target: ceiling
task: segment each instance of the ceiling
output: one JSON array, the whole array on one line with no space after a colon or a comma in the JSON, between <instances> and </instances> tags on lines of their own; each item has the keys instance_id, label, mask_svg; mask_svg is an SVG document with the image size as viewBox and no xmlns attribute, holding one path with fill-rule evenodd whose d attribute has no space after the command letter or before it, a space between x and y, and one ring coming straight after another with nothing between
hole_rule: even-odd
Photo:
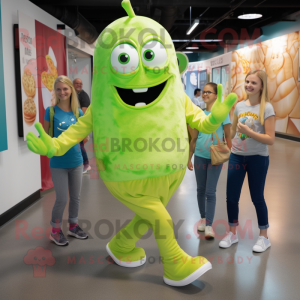
<instances>
[{"instance_id":1,"label":"ceiling","mask_svg":"<svg viewBox=\"0 0 300 300\"><path fill-rule=\"evenodd\" d=\"M283 21L294 22L300 18L300 1L291 0L194 0L131 0L132 6L136 14L149 17L155 20L167 29L173 39L176 50L198 52L212 52L217 50L216 45L224 46L224 42L228 44L234 43L247 34L251 37L257 37L262 34L261 27ZM109 24L115 20L127 14L121 6L121 0L30 0L36 5L47 11L47 7L52 7L65 8L72 11L77 11L94 26L98 35ZM251 20L242 20L237 18L240 14L256 13L263 14L262 18ZM196 18L200 18L200 23L190 35L185 35L190 25ZM193 46L200 48L191 50L185 48ZM210 28L211 33L207 32ZM203 39L208 43L204 43Z\"/></svg>"}]
</instances>

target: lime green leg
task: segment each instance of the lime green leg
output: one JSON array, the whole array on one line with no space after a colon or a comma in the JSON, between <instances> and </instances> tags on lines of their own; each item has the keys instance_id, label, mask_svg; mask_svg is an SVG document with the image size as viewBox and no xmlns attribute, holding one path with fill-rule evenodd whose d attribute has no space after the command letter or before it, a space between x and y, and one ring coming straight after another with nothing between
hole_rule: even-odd
<instances>
[{"instance_id":1,"label":"lime green leg","mask_svg":"<svg viewBox=\"0 0 300 300\"><path fill-rule=\"evenodd\" d=\"M108 245L109 249L118 260L117 263L126 267L136 267L141 265L145 263L145 259L146 257L144 249L139 247L135 247L136 242L142 237L149 228L151 224L140 218L137 214L133 219L112 238Z\"/></svg>"},{"instance_id":2,"label":"lime green leg","mask_svg":"<svg viewBox=\"0 0 300 300\"><path fill-rule=\"evenodd\" d=\"M134 218L112 238L108 246L110 250L118 260L119 264L130 268L133 264L129 260L139 262L134 265L139 266L145 263L145 259L146 257L144 249L135 246L136 242L144 235L151 226L149 222L143 219L136 214ZM180 172L179 174L175 174L163 177L163 179L152 179L152 182L144 180L141 182L136 181L133 189L137 191L139 185L142 186L149 184L151 182L154 186L149 188L154 190L159 189L161 195L160 200L163 206L167 205L171 197L181 182L185 172ZM126 192L121 196L117 194L118 186L110 186L111 183L106 182L107 186L115 197L121 200L121 199L126 198ZM124 264L121 262L127 262ZM163 188L160 187L161 184Z\"/></svg>"},{"instance_id":3,"label":"lime green leg","mask_svg":"<svg viewBox=\"0 0 300 300\"><path fill-rule=\"evenodd\" d=\"M144 220L148 221L153 230L159 249L164 268L164 279L166 283L180 282L190 276L207 263L210 263L203 257L191 257L180 248L174 236L174 233L172 220L169 214L159 198L154 198L147 196L142 196L138 198L125 197L127 198L119 200L135 212L138 216ZM123 232L124 238L126 234ZM136 221L139 220L137 216ZM128 257L129 260L133 258Z\"/></svg>"}]
</instances>

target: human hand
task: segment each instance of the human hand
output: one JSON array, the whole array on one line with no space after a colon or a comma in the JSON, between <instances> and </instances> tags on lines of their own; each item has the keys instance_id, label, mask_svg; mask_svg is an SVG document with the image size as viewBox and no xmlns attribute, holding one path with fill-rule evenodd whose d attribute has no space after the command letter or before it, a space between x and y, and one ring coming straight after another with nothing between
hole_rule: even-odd
<instances>
[{"instance_id":1,"label":"human hand","mask_svg":"<svg viewBox=\"0 0 300 300\"><path fill-rule=\"evenodd\" d=\"M222 84L218 84L217 91L217 99L213 105L211 109L210 120L213 125L221 124L226 118L235 102L236 102L238 97L235 93L230 93L222 103L222 94L223 89Z\"/></svg>"},{"instance_id":2,"label":"human hand","mask_svg":"<svg viewBox=\"0 0 300 300\"><path fill-rule=\"evenodd\" d=\"M249 134L251 130L248 126L243 124L240 122L238 122L237 127L237 131L241 133L242 134L249 135Z\"/></svg>"},{"instance_id":3,"label":"human hand","mask_svg":"<svg viewBox=\"0 0 300 300\"><path fill-rule=\"evenodd\" d=\"M26 135L27 145L30 151L40 155L44 155L48 157L49 158L53 157L56 151L52 138L45 132L43 128L41 123L37 122L36 124L35 122L35 127L37 130L40 136L40 138L36 137L35 133L30 132Z\"/></svg>"},{"instance_id":4,"label":"human hand","mask_svg":"<svg viewBox=\"0 0 300 300\"><path fill-rule=\"evenodd\" d=\"M191 160L189 160L187 166L190 171L193 171L193 162L192 164Z\"/></svg>"}]
</instances>

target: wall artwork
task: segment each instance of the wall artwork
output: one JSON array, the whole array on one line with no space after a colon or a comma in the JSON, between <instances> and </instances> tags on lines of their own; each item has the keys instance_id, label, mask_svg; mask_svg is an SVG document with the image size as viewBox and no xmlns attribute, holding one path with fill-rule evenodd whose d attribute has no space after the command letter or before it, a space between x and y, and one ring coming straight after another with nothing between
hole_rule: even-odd
<instances>
[{"instance_id":1,"label":"wall artwork","mask_svg":"<svg viewBox=\"0 0 300 300\"><path fill-rule=\"evenodd\" d=\"M276 122L275 129L277 132L300 136L300 80L299 76L300 60L299 52L300 38L300 31L296 31L258 44L232 52L231 75L231 91L238 95L238 101L244 100L247 96L244 89L244 84L245 76L250 70L259 69L266 71L268 78L268 94L275 111L275 116Z\"/></svg>"},{"instance_id":2,"label":"wall artwork","mask_svg":"<svg viewBox=\"0 0 300 300\"><path fill-rule=\"evenodd\" d=\"M19 11L19 52L22 92L21 90L22 106L22 115L23 133L24 141L28 132L31 131L38 135L33 123L37 122L44 123L44 115L47 107L55 105L54 84L55 80L58 76L67 74L66 51L66 37L59 32L50 28L43 24ZM41 156L41 166L42 190L46 190L53 187L50 171L49 160L46 156Z\"/></svg>"},{"instance_id":3,"label":"wall artwork","mask_svg":"<svg viewBox=\"0 0 300 300\"><path fill-rule=\"evenodd\" d=\"M1 0L0 3L0 152L8 149L7 138L6 116L5 97L4 78L3 57L3 53L2 34L2 30L1 9Z\"/></svg>"}]
</instances>

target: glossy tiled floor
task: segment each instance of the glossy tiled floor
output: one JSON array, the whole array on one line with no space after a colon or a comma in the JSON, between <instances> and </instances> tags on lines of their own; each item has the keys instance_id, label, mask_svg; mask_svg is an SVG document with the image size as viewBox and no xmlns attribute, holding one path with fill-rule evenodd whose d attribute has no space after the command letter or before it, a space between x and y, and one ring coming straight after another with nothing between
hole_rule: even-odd
<instances>
[{"instance_id":1,"label":"glossy tiled floor","mask_svg":"<svg viewBox=\"0 0 300 300\"><path fill-rule=\"evenodd\" d=\"M241 229L247 228L247 233L240 232L240 242L226 250L218 248L219 241L225 230L224 222L227 218L225 196L226 170L222 171L217 190L217 205L215 219L217 238L213 241L207 241L195 235L193 228L199 217L196 199L196 187L194 174L188 171L182 183L170 201L168 209L177 228L176 232L179 243L184 250L193 256L202 255L212 260L213 269L188 286L181 288L175 288L165 285L162 280L163 268L159 260L159 253L152 232L138 243L147 252L147 264L138 268L123 268L108 262L105 246L110 239L126 221L132 219L133 213L111 196L101 180L94 178L93 174L84 175L81 197L80 217L82 226L89 232L90 238L83 241L70 238L70 244L66 247L59 247L50 242L44 233L49 226L51 212L55 199L54 192L46 193L42 199L0 229L0 300L71 299L168 299L172 300L183 299L257 299L276 300L299 299L300 289L299 279L300 261L300 214L300 144L277 138L274 146L270 148L270 167L266 183L265 196L268 205L270 226L269 236L272 243L271 249L261 254L253 254L252 249L258 235L256 214L250 198L247 183L243 187L240 205L240 217ZM43 268L33 268L34 257L42 253L46 258L47 265ZM47 256L45 250L31 256L27 252L43 246L53 258ZM68 231L66 222L63 231Z\"/></svg>"}]
</instances>

